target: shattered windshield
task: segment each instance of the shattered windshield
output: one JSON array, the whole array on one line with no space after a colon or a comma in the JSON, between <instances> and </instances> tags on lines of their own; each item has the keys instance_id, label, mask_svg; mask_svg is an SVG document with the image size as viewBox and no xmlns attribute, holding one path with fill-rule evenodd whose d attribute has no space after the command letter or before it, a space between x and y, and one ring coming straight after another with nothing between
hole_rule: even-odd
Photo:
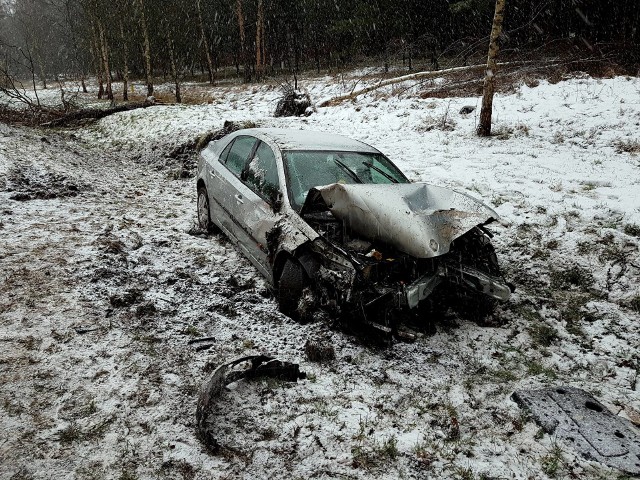
<instances>
[{"instance_id":1,"label":"shattered windshield","mask_svg":"<svg viewBox=\"0 0 640 480\"><path fill-rule=\"evenodd\" d=\"M357 183L376 184L409 183L405 176L383 155L378 153L345 152L329 151L285 151L284 155L290 201L293 208L299 211L305 201L308 191L313 187L337 183Z\"/></svg>"}]
</instances>

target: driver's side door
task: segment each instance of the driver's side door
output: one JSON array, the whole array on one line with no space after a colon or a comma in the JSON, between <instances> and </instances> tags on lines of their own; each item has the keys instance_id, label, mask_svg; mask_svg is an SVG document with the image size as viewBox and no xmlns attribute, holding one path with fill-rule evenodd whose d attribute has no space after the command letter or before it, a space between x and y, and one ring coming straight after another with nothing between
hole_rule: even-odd
<instances>
[{"instance_id":1,"label":"driver's side door","mask_svg":"<svg viewBox=\"0 0 640 480\"><path fill-rule=\"evenodd\" d=\"M250 255L255 261L256 265L268 279L272 278L272 269L268 258L267 233L272 230L281 215L277 212L278 208L277 201L282 196L278 174L276 157L272 149L265 143L260 141L240 177L248 189L244 196L244 201L239 207L241 211L240 216L247 235L250 237L250 242L246 245Z\"/></svg>"}]
</instances>

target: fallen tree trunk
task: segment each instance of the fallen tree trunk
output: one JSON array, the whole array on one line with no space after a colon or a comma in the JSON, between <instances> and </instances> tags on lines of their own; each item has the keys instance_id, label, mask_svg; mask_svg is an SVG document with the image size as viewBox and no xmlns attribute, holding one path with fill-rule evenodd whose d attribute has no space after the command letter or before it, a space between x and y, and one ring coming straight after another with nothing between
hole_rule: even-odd
<instances>
[{"instance_id":1,"label":"fallen tree trunk","mask_svg":"<svg viewBox=\"0 0 640 480\"><path fill-rule=\"evenodd\" d=\"M380 81L376 84L352 92L348 94L338 96L321 102L317 107L323 107L335 105L343 101L355 99L359 96L383 87L403 82L405 81L440 77L440 76L462 72L468 72L478 70L482 70L487 65L474 65L472 66L456 67L448 69L433 71L424 71Z\"/></svg>"},{"instance_id":2,"label":"fallen tree trunk","mask_svg":"<svg viewBox=\"0 0 640 480\"><path fill-rule=\"evenodd\" d=\"M393 78L381 81L375 84L352 92L348 94L338 96L325 100L318 104L317 107L324 107L336 105L346 100L353 100L362 95L383 87L400 83L411 80L425 80L442 77L454 74L480 72L486 70L486 64L479 64L470 66L458 67L434 71L425 71ZM529 68L524 71L506 71L504 75L512 75L518 73L528 73L558 67L565 67L573 64L606 62L606 59L598 58L586 58L588 59L568 60L561 61L553 60L545 62L523 61L505 62L496 64L502 69L517 67L535 64L533 68ZM447 85L440 86L427 90L427 93L442 93L457 88L471 86L478 84L482 85L484 81L484 76L479 76L477 80L470 80Z\"/></svg>"},{"instance_id":3,"label":"fallen tree trunk","mask_svg":"<svg viewBox=\"0 0 640 480\"><path fill-rule=\"evenodd\" d=\"M458 73L467 73L477 71L482 71L486 68L486 64L479 64L477 65L458 67L434 71L424 71L380 81L376 84L351 92L351 93L331 98L320 103L317 107L323 107L335 105L346 100L353 100L359 96L383 87L404 82L405 81L423 79L435 78ZM508 62L499 64L501 66L512 66L524 64L529 62Z\"/></svg>"},{"instance_id":4,"label":"fallen tree trunk","mask_svg":"<svg viewBox=\"0 0 640 480\"><path fill-rule=\"evenodd\" d=\"M97 120L116 113L154 106L156 103L145 101L143 102L133 102L118 105L104 109L97 108L87 109L82 109L71 112L47 112L51 116L61 115L51 120L39 123L43 127L55 127L68 126L83 120Z\"/></svg>"},{"instance_id":5,"label":"fallen tree trunk","mask_svg":"<svg viewBox=\"0 0 640 480\"><path fill-rule=\"evenodd\" d=\"M42 107L38 108L26 109L11 108L6 106L0 106L0 121L9 124L31 126L54 127L61 127L70 126L86 120L97 120L116 113L154 106L157 103L144 101L145 102L133 102L125 103L107 108L88 108L69 111L62 108Z\"/></svg>"}]
</instances>

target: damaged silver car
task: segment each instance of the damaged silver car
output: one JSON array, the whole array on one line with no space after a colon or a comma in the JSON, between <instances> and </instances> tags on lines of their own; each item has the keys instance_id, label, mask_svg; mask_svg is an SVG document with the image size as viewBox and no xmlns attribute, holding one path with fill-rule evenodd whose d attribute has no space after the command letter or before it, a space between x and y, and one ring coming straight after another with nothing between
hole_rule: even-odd
<instances>
[{"instance_id":1,"label":"damaged silver car","mask_svg":"<svg viewBox=\"0 0 640 480\"><path fill-rule=\"evenodd\" d=\"M365 322L392 333L403 313L423 312L437 300L448 302L454 307L466 305L471 313L488 312L496 301L508 300L511 290L501 273L486 225L500 218L492 209L466 194L424 183L413 183L383 154L367 144L334 134L284 129L257 128L237 131L209 144L200 154L197 179L197 210L200 227L209 231L219 229L244 253L272 286L282 312L294 318L304 318L314 309L328 311L347 322Z\"/></svg>"}]
</instances>

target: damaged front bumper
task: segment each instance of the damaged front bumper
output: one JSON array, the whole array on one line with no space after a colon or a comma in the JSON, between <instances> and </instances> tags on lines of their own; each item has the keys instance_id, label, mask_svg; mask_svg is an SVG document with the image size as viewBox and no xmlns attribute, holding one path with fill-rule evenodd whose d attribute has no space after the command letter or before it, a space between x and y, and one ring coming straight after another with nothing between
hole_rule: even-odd
<instances>
[{"instance_id":1,"label":"damaged front bumper","mask_svg":"<svg viewBox=\"0 0 640 480\"><path fill-rule=\"evenodd\" d=\"M409 257L389 259L378 259L358 257L330 242L318 239L313 245L313 250L318 256L320 263L313 271L315 290L319 295L320 305L342 312L362 312L367 316L379 314L390 309L411 310L430 297L441 284L446 284L450 293L456 291L500 301L508 301L513 289L500 275L494 275L447 257L434 260L422 260L422 273L415 273L413 278L407 272L412 268L417 268L416 260ZM396 264L401 266L394 277L392 270ZM373 273L377 266L380 269Z\"/></svg>"},{"instance_id":2,"label":"damaged front bumper","mask_svg":"<svg viewBox=\"0 0 640 480\"><path fill-rule=\"evenodd\" d=\"M454 268L449 267L445 265L438 268L435 272L426 274L403 288L403 291L398 293L398 304L402 307L406 306L411 309L417 307L420 302L428 298L433 292L437 286L445 280L476 292L481 293L491 298L502 301L508 300L511 294L511 288L499 278L470 267L461 265Z\"/></svg>"}]
</instances>

